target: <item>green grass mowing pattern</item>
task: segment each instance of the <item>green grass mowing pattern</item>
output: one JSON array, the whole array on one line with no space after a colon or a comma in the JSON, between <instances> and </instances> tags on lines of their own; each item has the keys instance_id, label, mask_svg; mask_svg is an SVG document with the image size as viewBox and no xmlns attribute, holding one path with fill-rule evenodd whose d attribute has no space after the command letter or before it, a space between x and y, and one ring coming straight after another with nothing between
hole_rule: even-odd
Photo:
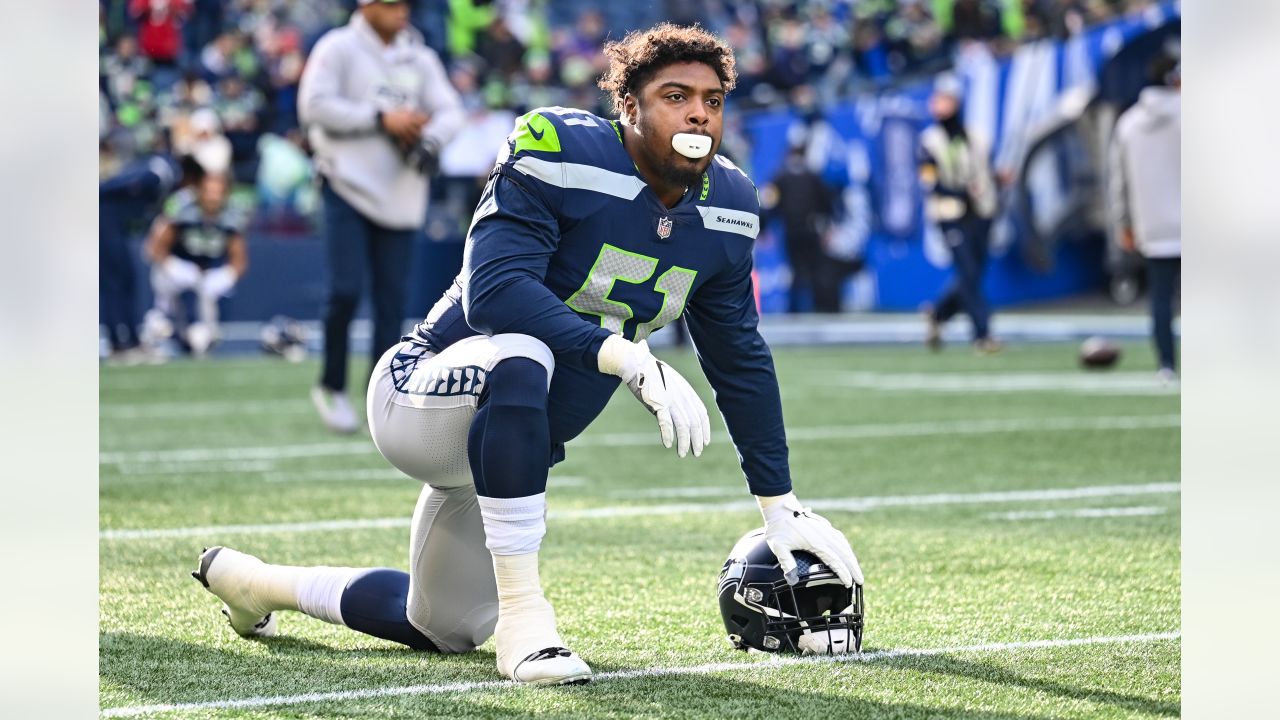
<instances>
[{"instance_id":1,"label":"green grass mowing pattern","mask_svg":"<svg viewBox=\"0 0 1280 720\"><path fill-rule=\"evenodd\" d=\"M918 648L1165 632L1179 628L1179 505L1176 493L1063 501L884 509L866 513L826 513L850 537L867 574L868 649ZM700 675L621 679L570 689L500 689L237 710L186 711L184 717L662 716L701 717L838 714L843 717L1153 717L1179 714L1179 642L1175 641L971 653L831 666L795 666ZM201 545L220 541L277 562L405 567L407 528L101 541L101 700L103 708L496 679L491 643L464 657L427 656L291 613L281 618L282 637L264 642L241 641L220 618L216 601L187 576ZM760 521L757 513L740 512L553 521L543 550L544 583L560 617L562 633L599 672L752 660L726 646L714 599L715 576L731 543ZM1177 482L1179 430L1168 428L1003 433L792 442L793 472L801 499ZM1177 415L1177 395L1091 394L1048 391L1005 393L908 392L849 388L820 393L823 374L852 371L891 373L1075 373L1073 345L1020 346L997 358L976 358L958 349L936 356L901 348L782 350L776 355L789 427L932 422L965 419ZM102 465L100 500L102 528L172 527L408 516L418 489L410 480L306 480L307 475L378 471L386 464L370 453L261 463L244 472L216 463ZM325 434L303 403L315 366L241 359L150 368L105 368L101 374L102 452L351 442ZM716 418L717 440L701 460L678 459L658 446L651 419L620 393L590 433L653 433L655 446L574 447L552 474L551 509L748 500L727 438ZM1140 506L1165 510L1152 516L1014 521L991 519L991 512ZM702 496L670 498L651 494L664 488L704 488ZM178 415L181 402L196 403L201 413L184 421ZM1125 361L1138 366L1147 349L1132 344ZM673 355L677 366L697 376L691 356ZM250 414L228 412L240 402L252 403Z\"/></svg>"}]
</instances>

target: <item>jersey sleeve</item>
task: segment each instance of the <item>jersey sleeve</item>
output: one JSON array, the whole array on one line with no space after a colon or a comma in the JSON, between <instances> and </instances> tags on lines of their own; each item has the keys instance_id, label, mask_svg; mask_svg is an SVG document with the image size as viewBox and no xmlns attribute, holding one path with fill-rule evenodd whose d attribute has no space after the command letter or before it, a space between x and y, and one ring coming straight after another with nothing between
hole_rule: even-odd
<instances>
[{"instance_id":1,"label":"jersey sleeve","mask_svg":"<svg viewBox=\"0 0 1280 720\"><path fill-rule=\"evenodd\" d=\"M163 218L168 222L180 226L197 224L200 216L200 211L195 199L194 192L191 188L185 188L173 194L165 200L163 211Z\"/></svg>"},{"instance_id":2,"label":"jersey sleeve","mask_svg":"<svg viewBox=\"0 0 1280 720\"><path fill-rule=\"evenodd\" d=\"M751 253L746 251L739 261L717 277L711 279L695 293L686 309L687 324L703 370L715 393L715 398L731 437L750 491L755 495L772 496L784 494L791 490L788 455L779 390L771 352L758 330L759 319L754 297Z\"/></svg>"},{"instance_id":3,"label":"jersey sleeve","mask_svg":"<svg viewBox=\"0 0 1280 720\"><path fill-rule=\"evenodd\" d=\"M559 207L562 199L556 189L525 174L515 166L518 159L550 147L546 141L555 134L546 118L522 116L508 140L507 150L493 174L477 208L464 253L462 304L468 325L484 334L515 333L527 334L544 342L561 362L568 361L593 371L597 370L596 356L609 331L578 316L544 284L547 269L560 241Z\"/></svg>"}]
</instances>

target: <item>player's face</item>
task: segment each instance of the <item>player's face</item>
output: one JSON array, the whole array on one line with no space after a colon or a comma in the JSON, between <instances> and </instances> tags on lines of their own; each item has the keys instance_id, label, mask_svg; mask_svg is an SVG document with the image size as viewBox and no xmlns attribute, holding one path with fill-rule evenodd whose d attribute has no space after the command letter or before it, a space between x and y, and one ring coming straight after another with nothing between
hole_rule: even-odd
<instances>
[{"instance_id":1,"label":"player's face","mask_svg":"<svg viewBox=\"0 0 1280 720\"><path fill-rule=\"evenodd\" d=\"M723 127L724 93L719 77L709 65L699 62L681 62L661 68L639 91L639 97L628 95L624 106L642 138L642 151L651 168L672 184L693 185L710 164L720 145ZM672 137L678 133L691 133L709 136L712 140L712 149L704 158L692 159L680 154L672 147Z\"/></svg>"},{"instance_id":2,"label":"player's face","mask_svg":"<svg viewBox=\"0 0 1280 720\"><path fill-rule=\"evenodd\" d=\"M218 175L206 175L201 181L199 186L198 203L203 211L211 214L220 211L225 203L228 189L226 179Z\"/></svg>"}]
</instances>

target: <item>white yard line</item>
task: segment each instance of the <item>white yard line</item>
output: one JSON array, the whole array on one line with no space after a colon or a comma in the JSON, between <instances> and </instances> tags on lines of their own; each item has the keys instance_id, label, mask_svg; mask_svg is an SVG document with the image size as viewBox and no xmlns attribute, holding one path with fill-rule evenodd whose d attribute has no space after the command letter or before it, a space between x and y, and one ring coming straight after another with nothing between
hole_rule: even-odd
<instances>
[{"instance_id":1,"label":"white yard line","mask_svg":"<svg viewBox=\"0 0 1280 720\"><path fill-rule=\"evenodd\" d=\"M342 442L223 448L186 448L163 450L128 451L100 453L99 464L119 464L123 465L168 462L203 463L213 461L271 460L325 456L375 454L377 450L369 439Z\"/></svg>"},{"instance_id":2,"label":"white yard line","mask_svg":"<svg viewBox=\"0 0 1280 720\"><path fill-rule=\"evenodd\" d=\"M863 512L886 507L919 507L940 505L1059 501L1089 498L1169 494L1180 493L1180 483L1153 483L1132 485L1092 486L1052 489L840 498L811 500L808 504L819 511ZM220 538L229 535L271 533L283 533L390 528L407 528L411 518L346 519L308 522L141 529L110 529L99 531L101 540L122 540L197 537ZM753 499L720 503L685 503L654 505L629 505L549 511L548 518L561 520L581 520L680 514L701 514L755 510L757 506Z\"/></svg>"},{"instance_id":3,"label":"white yard line","mask_svg":"<svg viewBox=\"0 0 1280 720\"><path fill-rule=\"evenodd\" d=\"M300 481L313 482L377 481L410 480L408 476L396 469L388 467L386 468L337 469L311 471L283 472L275 471L262 474L262 481L270 483L283 483Z\"/></svg>"},{"instance_id":4,"label":"white yard line","mask_svg":"<svg viewBox=\"0 0 1280 720\"><path fill-rule=\"evenodd\" d=\"M597 673L594 680L624 680L681 675L697 675L748 670L757 671L796 666L836 663L868 663L905 658L971 653L987 653L1083 646L1147 643L1181 639L1180 630L1171 632L968 645L930 648L912 648L869 652L857 655L800 657L790 656L761 656L756 661L716 663L674 667L647 668ZM376 698L461 693L490 690L519 690L521 686L511 681L479 681L385 687L187 703L142 705L102 709L102 717L130 717L160 713L207 710L226 710L362 700Z\"/></svg>"},{"instance_id":5,"label":"white yard line","mask_svg":"<svg viewBox=\"0 0 1280 720\"><path fill-rule=\"evenodd\" d=\"M660 498L701 497L739 497L742 493L741 483L730 486L661 487L616 490L608 493L611 497L626 498L645 498L649 499Z\"/></svg>"},{"instance_id":6,"label":"white yard line","mask_svg":"<svg viewBox=\"0 0 1280 720\"><path fill-rule=\"evenodd\" d=\"M1082 373L912 373L838 372L826 376L822 386L833 385L861 389L906 392L976 393L1057 392L1093 395L1177 395L1178 387L1160 382L1154 373Z\"/></svg>"},{"instance_id":7,"label":"white yard line","mask_svg":"<svg viewBox=\"0 0 1280 720\"><path fill-rule=\"evenodd\" d=\"M1180 415L1157 415L992 419L963 419L931 422L874 424L835 426L794 427L787 430L788 441L810 441L840 439L858 439L1003 433L1154 429L1180 427ZM365 440L296 445L220 448L190 448L112 452L100 453L99 464L136 465L146 463L269 460L324 456L373 454L376 450L371 441ZM649 433L588 434L570 442L570 447L614 447L658 444L656 431ZM728 442L724 432L715 434L721 442Z\"/></svg>"},{"instance_id":8,"label":"white yard line","mask_svg":"<svg viewBox=\"0 0 1280 720\"><path fill-rule=\"evenodd\" d=\"M1163 507L1147 506L1135 506L1133 507L1101 508L1084 508L1060 511L1019 511L987 514L987 518L1013 521L1028 520L1044 520L1066 518L1103 518L1153 516L1165 513L1168 509Z\"/></svg>"},{"instance_id":9,"label":"white yard line","mask_svg":"<svg viewBox=\"0 0 1280 720\"><path fill-rule=\"evenodd\" d=\"M120 403L102 402L99 407L99 418L114 420L169 419L187 419L199 417L293 414L314 413L312 406L308 401L291 398L283 400L237 401L172 402L136 403Z\"/></svg>"}]
</instances>

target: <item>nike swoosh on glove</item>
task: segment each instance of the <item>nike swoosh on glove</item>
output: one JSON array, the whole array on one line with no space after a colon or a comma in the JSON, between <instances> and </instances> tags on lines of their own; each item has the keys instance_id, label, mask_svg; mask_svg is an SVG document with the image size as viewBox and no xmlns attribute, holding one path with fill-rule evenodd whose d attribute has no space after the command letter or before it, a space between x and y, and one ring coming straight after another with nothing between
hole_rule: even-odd
<instances>
[{"instance_id":1,"label":"nike swoosh on glove","mask_svg":"<svg viewBox=\"0 0 1280 720\"><path fill-rule=\"evenodd\" d=\"M807 551L816 556L834 571L846 586L863 585L863 575L856 557L846 537L823 517L802 506L793 493L775 497L757 497L765 522L765 540L778 559L788 584L794 584L799 580L793 551Z\"/></svg>"},{"instance_id":2,"label":"nike swoosh on glove","mask_svg":"<svg viewBox=\"0 0 1280 720\"><path fill-rule=\"evenodd\" d=\"M620 377L634 395L657 418L664 447L671 448L674 441L679 456L684 457L692 450L694 457L699 456L710 441L710 425L706 408L697 394L686 380L668 364L654 357L645 341L632 344L617 334L606 339L599 352L597 359L600 372Z\"/></svg>"}]
</instances>

